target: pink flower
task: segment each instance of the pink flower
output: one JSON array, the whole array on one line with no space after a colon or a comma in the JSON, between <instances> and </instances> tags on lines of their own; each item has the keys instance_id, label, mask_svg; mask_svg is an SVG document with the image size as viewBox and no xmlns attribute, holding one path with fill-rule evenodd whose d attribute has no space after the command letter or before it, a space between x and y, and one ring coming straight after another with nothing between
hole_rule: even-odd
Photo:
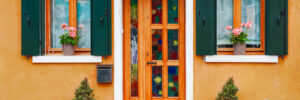
<instances>
[{"instance_id":1,"label":"pink flower","mask_svg":"<svg viewBox=\"0 0 300 100\"><path fill-rule=\"evenodd\" d=\"M246 22L249 24L250 24L254 23L251 21Z\"/></svg>"},{"instance_id":2,"label":"pink flower","mask_svg":"<svg viewBox=\"0 0 300 100\"><path fill-rule=\"evenodd\" d=\"M72 27L69 27L68 31L69 29L69 32L76 32L76 28Z\"/></svg>"},{"instance_id":3,"label":"pink flower","mask_svg":"<svg viewBox=\"0 0 300 100\"><path fill-rule=\"evenodd\" d=\"M238 28L235 29L231 32L236 36L238 36L239 35L241 30Z\"/></svg>"},{"instance_id":4,"label":"pink flower","mask_svg":"<svg viewBox=\"0 0 300 100\"><path fill-rule=\"evenodd\" d=\"M252 26L252 24L251 23L247 23L246 26L247 28L251 28Z\"/></svg>"},{"instance_id":5,"label":"pink flower","mask_svg":"<svg viewBox=\"0 0 300 100\"><path fill-rule=\"evenodd\" d=\"M62 29L67 29L68 28L67 24L63 23L61 26Z\"/></svg>"},{"instance_id":6,"label":"pink flower","mask_svg":"<svg viewBox=\"0 0 300 100\"><path fill-rule=\"evenodd\" d=\"M77 34L74 32L70 32L70 34L69 35L73 38L75 38Z\"/></svg>"},{"instance_id":7,"label":"pink flower","mask_svg":"<svg viewBox=\"0 0 300 100\"><path fill-rule=\"evenodd\" d=\"M239 29L238 27L239 33L243 32L243 28L240 27Z\"/></svg>"},{"instance_id":8,"label":"pink flower","mask_svg":"<svg viewBox=\"0 0 300 100\"><path fill-rule=\"evenodd\" d=\"M227 25L225 29L230 30L232 29L232 26L228 25L228 27Z\"/></svg>"},{"instance_id":9,"label":"pink flower","mask_svg":"<svg viewBox=\"0 0 300 100\"><path fill-rule=\"evenodd\" d=\"M83 29L84 26L82 25L77 26L80 28L78 29Z\"/></svg>"},{"instance_id":10,"label":"pink flower","mask_svg":"<svg viewBox=\"0 0 300 100\"><path fill-rule=\"evenodd\" d=\"M241 27L245 27L246 25L246 23L241 23Z\"/></svg>"}]
</instances>

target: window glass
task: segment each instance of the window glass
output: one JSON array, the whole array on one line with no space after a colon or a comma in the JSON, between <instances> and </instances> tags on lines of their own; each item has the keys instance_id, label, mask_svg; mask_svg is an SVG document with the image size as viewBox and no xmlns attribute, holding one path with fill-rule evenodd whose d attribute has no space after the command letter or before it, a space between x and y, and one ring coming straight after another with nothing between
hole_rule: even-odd
<instances>
[{"instance_id":1,"label":"window glass","mask_svg":"<svg viewBox=\"0 0 300 100\"><path fill-rule=\"evenodd\" d=\"M224 48L229 46L227 45L231 45L230 40L229 42L230 35L226 30L225 32L225 27L228 25L233 25L233 1L231 0L217 0L217 46L220 48Z\"/></svg>"},{"instance_id":2,"label":"window glass","mask_svg":"<svg viewBox=\"0 0 300 100\"><path fill-rule=\"evenodd\" d=\"M52 0L51 3L52 3L51 12L51 43L51 48L62 48L61 44L59 44L60 41L59 36L65 33L63 29L60 28L61 24L65 23L69 25L69 1L67 0Z\"/></svg>"},{"instance_id":3,"label":"window glass","mask_svg":"<svg viewBox=\"0 0 300 100\"><path fill-rule=\"evenodd\" d=\"M247 42L247 47L250 48L259 48L260 46L260 0L242 0L242 16L241 21L245 23L245 22L250 21L254 22L253 23L253 27L248 30L248 39L251 41Z\"/></svg>"},{"instance_id":4,"label":"window glass","mask_svg":"<svg viewBox=\"0 0 300 100\"><path fill-rule=\"evenodd\" d=\"M90 42L91 36L91 0L77 0L77 24L79 29L78 34L79 36L80 34L80 39L77 45L77 48L90 48L91 46L91 40Z\"/></svg>"},{"instance_id":5,"label":"window glass","mask_svg":"<svg viewBox=\"0 0 300 100\"><path fill-rule=\"evenodd\" d=\"M130 47L131 55L131 96L135 97L138 96L138 13L137 15L138 9L138 0L131 0L131 31L131 42L130 40L131 48Z\"/></svg>"}]
</instances>

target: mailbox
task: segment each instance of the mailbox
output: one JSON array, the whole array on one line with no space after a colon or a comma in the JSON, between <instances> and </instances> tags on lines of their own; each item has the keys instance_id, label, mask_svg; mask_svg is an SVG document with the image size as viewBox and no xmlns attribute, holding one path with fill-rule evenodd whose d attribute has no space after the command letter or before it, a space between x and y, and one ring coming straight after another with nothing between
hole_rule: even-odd
<instances>
[{"instance_id":1,"label":"mailbox","mask_svg":"<svg viewBox=\"0 0 300 100\"><path fill-rule=\"evenodd\" d=\"M112 83L112 69L113 65L97 65L97 82L100 83Z\"/></svg>"}]
</instances>

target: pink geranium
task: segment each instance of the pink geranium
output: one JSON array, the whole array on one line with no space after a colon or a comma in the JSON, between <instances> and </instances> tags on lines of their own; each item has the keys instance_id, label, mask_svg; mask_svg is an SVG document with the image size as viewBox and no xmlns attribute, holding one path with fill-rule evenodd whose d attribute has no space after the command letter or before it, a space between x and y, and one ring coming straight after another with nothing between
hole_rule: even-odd
<instances>
[{"instance_id":1,"label":"pink geranium","mask_svg":"<svg viewBox=\"0 0 300 100\"><path fill-rule=\"evenodd\" d=\"M241 26L241 27L245 27L246 25L246 23L242 23Z\"/></svg>"},{"instance_id":2,"label":"pink geranium","mask_svg":"<svg viewBox=\"0 0 300 100\"><path fill-rule=\"evenodd\" d=\"M227 25L225 29L227 30L231 30L232 28L232 26L228 25L228 27Z\"/></svg>"},{"instance_id":3,"label":"pink geranium","mask_svg":"<svg viewBox=\"0 0 300 100\"><path fill-rule=\"evenodd\" d=\"M253 23L253 21L249 21L246 23L251 24Z\"/></svg>"},{"instance_id":4,"label":"pink geranium","mask_svg":"<svg viewBox=\"0 0 300 100\"><path fill-rule=\"evenodd\" d=\"M69 35L73 38L75 38L77 34L74 32L70 32L70 34Z\"/></svg>"},{"instance_id":5,"label":"pink geranium","mask_svg":"<svg viewBox=\"0 0 300 100\"><path fill-rule=\"evenodd\" d=\"M251 28L252 26L252 24L251 23L247 23L245 26L248 28Z\"/></svg>"},{"instance_id":6,"label":"pink geranium","mask_svg":"<svg viewBox=\"0 0 300 100\"><path fill-rule=\"evenodd\" d=\"M62 30L63 29L68 29L68 25L64 23L61 25Z\"/></svg>"}]
</instances>

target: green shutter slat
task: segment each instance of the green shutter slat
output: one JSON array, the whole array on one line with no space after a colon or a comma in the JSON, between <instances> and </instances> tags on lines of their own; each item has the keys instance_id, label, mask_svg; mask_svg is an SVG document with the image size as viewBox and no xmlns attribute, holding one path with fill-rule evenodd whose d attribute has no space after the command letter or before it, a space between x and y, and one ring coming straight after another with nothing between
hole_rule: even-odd
<instances>
[{"instance_id":1,"label":"green shutter slat","mask_svg":"<svg viewBox=\"0 0 300 100\"><path fill-rule=\"evenodd\" d=\"M287 55L287 33L288 33L287 26L288 23L287 22L288 15L287 4L288 0L266 0L266 26L265 41L266 45L265 50L266 55Z\"/></svg>"},{"instance_id":2,"label":"green shutter slat","mask_svg":"<svg viewBox=\"0 0 300 100\"><path fill-rule=\"evenodd\" d=\"M197 0L196 3L196 54L199 55L215 55L217 51L216 44L216 0Z\"/></svg>"},{"instance_id":3,"label":"green shutter slat","mask_svg":"<svg viewBox=\"0 0 300 100\"><path fill-rule=\"evenodd\" d=\"M91 22L91 55L100 56L106 56L111 55L111 0L91 0Z\"/></svg>"},{"instance_id":4,"label":"green shutter slat","mask_svg":"<svg viewBox=\"0 0 300 100\"><path fill-rule=\"evenodd\" d=\"M44 9L44 4L42 0L22 0L21 3L22 8L21 12L22 16L21 21L22 19L21 30L22 34L21 39L22 39L21 48L22 49L21 54L27 56L41 55L42 47L40 44L42 44L43 38L42 34L44 29L44 21L44 13L43 15Z\"/></svg>"}]
</instances>

